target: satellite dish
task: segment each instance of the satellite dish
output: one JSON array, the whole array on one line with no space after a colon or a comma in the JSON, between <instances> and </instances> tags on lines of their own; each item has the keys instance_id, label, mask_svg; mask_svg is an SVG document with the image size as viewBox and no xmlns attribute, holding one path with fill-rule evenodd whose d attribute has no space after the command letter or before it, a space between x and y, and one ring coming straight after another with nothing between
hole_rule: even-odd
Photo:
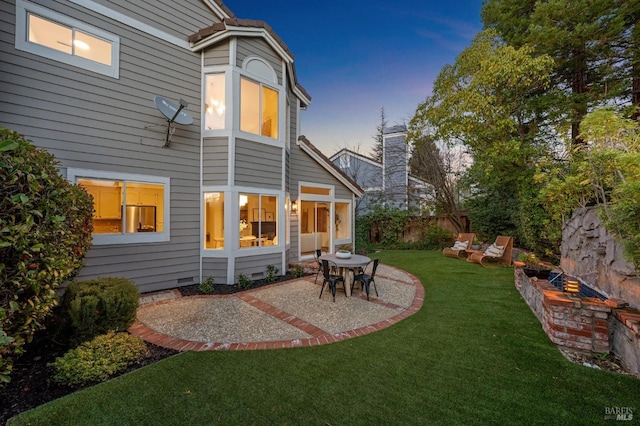
<instances>
[{"instance_id":1,"label":"satellite dish","mask_svg":"<svg viewBox=\"0 0 640 426\"><path fill-rule=\"evenodd\" d=\"M190 114L181 110L189 105L187 102L181 99L180 102L180 106L175 105L174 103L161 96L155 96L154 101L157 107L160 111L169 121L171 123L175 122L182 125L189 125L193 123L193 119Z\"/></svg>"},{"instance_id":2,"label":"satellite dish","mask_svg":"<svg viewBox=\"0 0 640 426\"><path fill-rule=\"evenodd\" d=\"M191 115L184 111L183 108L187 107L188 103L181 98L179 102L179 107L172 102L161 96L155 96L154 101L159 111L167 118L168 124L166 139L164 147L169 147L171 136L175 130L172 126L173 123L177 123L183 125L189 125L193 123L193 119Z\"/></svg>"}]
</instances>

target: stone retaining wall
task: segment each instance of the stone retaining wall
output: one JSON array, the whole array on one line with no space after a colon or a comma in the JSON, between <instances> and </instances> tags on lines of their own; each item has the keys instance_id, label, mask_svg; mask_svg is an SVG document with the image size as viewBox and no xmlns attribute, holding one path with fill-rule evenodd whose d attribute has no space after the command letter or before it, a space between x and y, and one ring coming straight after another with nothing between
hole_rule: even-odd
<instances>
[{"instance_id":1,"label":"stone retaining wall","mask_svg":"<svg viewBox=\"0 0 640 426\"><path fill-rule=\"evenodd\" d=\"M567 274L581 278L593 288L610 298L623 299L632 307L640 310L640 280L633 266L624 258L622 246L605 229L595 207L589 207L576 210L570 219L564 224L561 248L561 268Z\"/></svg>"}]
</instances>

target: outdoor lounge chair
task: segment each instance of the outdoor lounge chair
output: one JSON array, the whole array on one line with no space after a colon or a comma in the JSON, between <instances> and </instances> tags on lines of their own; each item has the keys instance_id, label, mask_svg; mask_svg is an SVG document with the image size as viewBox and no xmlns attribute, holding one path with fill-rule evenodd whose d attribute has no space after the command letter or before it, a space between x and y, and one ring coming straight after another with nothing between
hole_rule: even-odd
<instances>
[{"instance_id":1,"label":"outdoor lounge chair","mask_svg":"<svg viewBox=\"0 0 640 426\"><path fill-rule=\"evenodd\" d=\"M487 248L484 252L476 252L472 253L467 257L467 261L477 263L485 267L503 265L510 266L512 261L513 238L508 236L498 236L493 244Z\"/></svg>"},{"instance_id":2,"label":"outdoor lounge chair","mask_svg":"<svg viewBox=\"0 0 640 426\"><path fill-rule=\"evenodd\" d=\"M443 249L443 255L446 256L456 258L466 258L468 254L467 252L471 247L475 238L475 233L460 233L456 239L455 243L452 247L448 247Z\"/></svg>"}]
</instances>

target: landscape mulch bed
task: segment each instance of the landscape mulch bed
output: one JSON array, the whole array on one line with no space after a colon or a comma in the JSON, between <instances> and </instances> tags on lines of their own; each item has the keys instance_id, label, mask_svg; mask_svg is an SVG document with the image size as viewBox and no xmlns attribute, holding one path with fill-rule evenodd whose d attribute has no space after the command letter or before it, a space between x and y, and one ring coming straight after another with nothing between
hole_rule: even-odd
<instances>
[{"instance_id":1,"label":"landscape mulch bed","mask_svg":"<svg viewBox=\"0 0 640 426\"><path fill-rule=\"evenodd\" d=\"M25 346L25 352L14 364L10 383L0 388L0 424L4 424L8 419L22 412L82 389L82 387L71 387L58 385L51 380L52 370L48 365L58 357L62 357L69 348L50 339L45 330L36 334L32 342ZM147 342L148 354L141 362L114 376L118 376L151 364L178 353L176 350L163 348ZM212 294L232 294L244 290L235 285L214 284ZM182 296L201 294L198 284L178 288ZM272 284L263 279L254 281L252 289ZM286 281L294 278L290 274L279 276L276 282Z\"/></svg>"}]
</instances>

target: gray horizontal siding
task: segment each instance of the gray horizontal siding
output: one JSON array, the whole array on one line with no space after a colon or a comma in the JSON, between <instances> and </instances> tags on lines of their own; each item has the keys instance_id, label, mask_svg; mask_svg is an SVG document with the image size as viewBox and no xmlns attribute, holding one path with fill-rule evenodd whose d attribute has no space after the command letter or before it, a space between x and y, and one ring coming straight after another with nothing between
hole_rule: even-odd
<instances>
[{"instance_id":1,"label":"gray horizontal siding","mask_svg":"<svg viewBox=\"0 0 640 426\"><path fill-rule=\"evenodd\" d=\"M267 61L273 68L277 76L278 84L282 84L282 62L279 56L263 39L255 37L250 38L238 38L237 47L236 66L241 68L244 59L249 56L257 56Z\"/></svg>"},{"instance_id":2,"label":"gray horizontal siding","mask_svg":"<svg viewBox=\"0 0 640 426\"><path fill-rule=\"evenodd\" d=\"M169 177L171 181L170 207L171 241L164 243L94 246L88 252L84 268L80 271L79 280L103 276L123 276L133 280L142 292L175 287L180 279L199 276L199 212L200 90L201 78L199 54L182 49L122 24L110 21L70 2L38 1L47 8L90 24L120 37L120 78L116 79L14 49L14 3L1 2L3 26L0 30L0 95L0 125L16 130L55 155L63 170L70 167ZM188 110L195 119L192 126L177 126L169 148L163 148L168 120L154 107L154 95L164 96L174 101L184 97L190 104ZM164 22L167 16L156 18Z\"/></svg>"},{"instance_id":3,"label":"gray horizontal siding","mask_svg":"<svg viewBox=\"0 0 640 426\"><path fill-rule=\"evenodd\" d=\"M235 185L244 186L254 186L263 188L282 189L282 148L272 146L249 141L242 139L236 139L235 176Z\"/></svg>"},{"instance_id":4,"label":"gray horizontal siding","mask_svg":"<svg viewBox=\"0 0 640 426\"><path fill-rule=\"evenodd\" d=\"M229 41L224 41L212 47L207 48L204 53L204 66L211 66L228 65L230 57L229 52Z\"/></svg>"},{"instance_id":5,"label":"gray horizontal siding","mask_svg":"<svg viewBox=\"0 0 640 426\"><path fill-rule=\"evenodd\" d=\"M236 282L239 274L243 274L251 279L258 279L266 276L266 270L268 265L273 265L277 267L279 271L282 275L281 266L284 253L274 253L274 254L250 256L248 257L239 257L235 259L235 274Z\"/></svg>"},{"instance_id":6,"label":"gray horizontal siding","mask_svg":"<svg viewBox=\"0 0 640 426\"><path fill-rule=\"evenodd\" d=\"M134 1L128 0L95 0L111 9L125 14L147 24L176 36L186 39L185 34L189 35L216 22L221 22L201 0L138 0Z\"/></svg>"},{"instance_id":7,"label":"gray horizontal siding","mask_svg":"<svg viewBox=\"0 0 640 426\"><path fill-rule=\"evenodd\" d=\"M228 262L226 258L203 258L202 263L202 279L204 280L210 276L214 278L214 283L219 284L227 284L227 266Z\"/></svg>"},{"instance_id":8,"label":"gray horizontal siding","mask_svg":"<svg viewBox=\"0 0 640 426\"><path fill-rule=\"evenodd\" d=\"M227 138L205 138L203 148L203 185L226 185L228 182L228 166L229 146Z\"/></svg>"}]
</instances>

